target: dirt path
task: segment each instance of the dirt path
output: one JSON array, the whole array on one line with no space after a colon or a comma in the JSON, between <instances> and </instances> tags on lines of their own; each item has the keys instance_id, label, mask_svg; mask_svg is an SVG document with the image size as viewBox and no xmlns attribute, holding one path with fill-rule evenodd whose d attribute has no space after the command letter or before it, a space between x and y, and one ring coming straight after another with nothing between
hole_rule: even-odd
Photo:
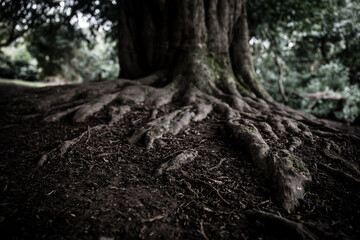
<instances>
[{"instance_id":1,"label":"dirt path","mask_svg":"<svg viewBox=\"0 0 360 240\"><path fill-rule=\"evenodd\" d=\"M160 148L149 150L140 145L129 144L128 138L149 120L151 112L145 105L126 114L124 118L115 125L98 132L89 131L64 156L51 159L45 168L38 168L37 164L41 155L57 146L61 142L74 138L91 127L107 121L107 111L101 111L84 124L72 124L68 118L56 123L44 123L41 116L33 116L33 107L23 100L40 93L25 89L18 91L1 86L0 106L1 110L0 121L0 238L5 239L199 239L274 239L288 236L286 231L277 230L278 225L254 218L253 211L261 211L284 217L309 229L321 239L356 239L360 234L360 187L351 183L337 180L336 175L329 175L325 165L326 153L322 159L310 159L311 152L320 151L326 143L320 142L315 145L306 144L296 152L307 164L311 172L313 181L299 207L292 214L288 213L274 203L260 175L253 166L246 152L242 152L242 147L232 145L231 139L226 139L221 116L214 114L175 137L170 135L162 138L167 144ZM160 165L185 150L198 151L195 159L180 170L159 176L155 174ZM341 148L342 157L359 166L360 156L357 146L348 139L337 139L336 144ZM163 113L169 112L177 106L167 105ZM340 169L346 167L333 160L333 165Z\"/></svg>"}]
</instances>

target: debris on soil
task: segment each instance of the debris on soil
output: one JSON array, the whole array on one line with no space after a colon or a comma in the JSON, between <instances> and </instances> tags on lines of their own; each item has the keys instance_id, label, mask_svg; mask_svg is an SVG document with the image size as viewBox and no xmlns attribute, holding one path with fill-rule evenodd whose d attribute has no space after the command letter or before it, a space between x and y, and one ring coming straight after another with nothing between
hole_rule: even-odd
<instances>
[{"instance_id":1,"label":"debris on soil","mask_svg":"<svg viewBox=\"0 0 360 240\"><path fill-rule=\"evenodd\" d=\"M294 147L291 154L302 160L311 174L312 181L306 189L304 197L294 211L288 212L275 202L266 182L254 166L249 153L240 145L227 136L223 118L214 112L200 122L191 122L188 128L176 135L164 134L161 138L161 144L149 149L142 144L128 142L134 133L146 125L154 112L146 106L116 111L116 101L108 106L114 112L123 114L109 126L109 113L106 108L102 109L84 123L74 122L71 115L58 122L45 122L43 116L34 114L34 107L26 100L43 93L24 89L11 90L3 88L0 92L0 152L1 156L0 171L0 235L2 239L218 239L278 239L278 226L284 227L285 236L301 239L357 239L360 235L360 189L357 183L346 179L357 179L360 159L359 143L347 137L330 139L339 150L324 150L325 140L303 143L301 147ZM50 154L65 141L72 142L62 154ZM157 114L167 115L175 108L172 104L165 105ZM36 165L44 153L49 153L41 168ZM347 178L338 174L348 170L352 170ZM106 127L92 131L98 125ZM277 143L289 144L286 139ZM348 164L343 164L343 159L347 160Z\"/></svg>"}]
</instances>

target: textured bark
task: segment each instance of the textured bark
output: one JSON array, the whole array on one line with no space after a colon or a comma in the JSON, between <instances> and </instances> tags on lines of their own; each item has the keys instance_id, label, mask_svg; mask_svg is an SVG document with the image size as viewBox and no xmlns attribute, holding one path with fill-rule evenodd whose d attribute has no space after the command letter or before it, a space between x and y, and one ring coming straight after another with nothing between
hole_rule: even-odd
<instances>
[{"instance_id":1,"label":"textured bark","mask_svg":"<svg viewBox=\"0 0 360 240\"><path fill-rule=\"evenodd\" d=\"M119 16L119 56L121 68L120 77L133 79L142 77L162 69L176 69L176 65L184 65L184 59L191 62L188 54L199 50L207 53L208 57L215 56L218 64L229 74L236 76L238 87L265 99L271 102L271 98L265 91L256 76L249 49L248 38L248 29L246 17L246 11L244 1L240 0L177 0L172 1L162 0L140 0L128 1L122 0L118 2Z\"/></svg>"}]
</instances>

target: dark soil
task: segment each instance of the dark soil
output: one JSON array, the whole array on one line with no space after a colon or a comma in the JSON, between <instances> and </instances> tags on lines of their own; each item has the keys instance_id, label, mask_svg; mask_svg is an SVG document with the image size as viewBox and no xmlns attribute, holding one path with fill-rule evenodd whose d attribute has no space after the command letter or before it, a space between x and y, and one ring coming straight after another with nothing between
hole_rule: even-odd
<instances>
[{"instance_id":1,"label":"dark soil","mask_svg":"<svg viewBox=\"0 0 360 240\"><path fill-rule=\"evenodd\" d=\"M315 145L306 144L296 152L311 171L313 181L299 207L292 213L286 212L274 202L266 184L253 166L242 146L235 146L222 128L224 124L222 117L214 114L200 123L192 124L189 129L175 137L170 135L163 139L167 143L164 147L148 150L141 145L129 145L128 139L136 129L147 123L152 112L146 105L129 113L118 124L99 133L86 135L63 157L55 157L38 169L37 164L42 154L58 146L62 141L72 139L96 124L105 123L108 117L106 109L94 116L85 124L73 124L67 119L55 124L43 123L43 115L35 115L34 108L27 100L35 97L41 98L42 91L0 86L0 238L6 239L207 239L279 239L283 232L275 231L248 215L249 210L260 210L282 216L296 222L301 222L321 239L360 239L360 188L332 175L321 167L322 163L341 169L345 167L333 160L329 160L321 152L327 142L319 142ZM153 173L164 162L177 155L184 150L198 150L198 157L181 170L158 177ZM349 139L334 139L341 150L341 156L359 167L360 157L360 145ZM165 113L175 107L167 106Z\"/></svg>"}]
</instances>

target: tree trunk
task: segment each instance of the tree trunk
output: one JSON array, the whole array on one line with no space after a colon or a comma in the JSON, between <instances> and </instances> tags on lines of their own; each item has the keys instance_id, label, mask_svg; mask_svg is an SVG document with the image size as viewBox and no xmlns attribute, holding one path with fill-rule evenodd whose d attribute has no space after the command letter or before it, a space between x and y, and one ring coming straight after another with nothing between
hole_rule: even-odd
<instances>
[{"instance_id":1,"label":"tree trunk","mask_svg":"<svg viewBox=\"0 0 360 240\"><path fill-rule=\"evenodd\" d=\"M246 94L259 96L271 102L271 99L257 79L251 58L248 41L248 30L246 18L246 8L243 0L220 0L216 1L200 0L179 0L175 1L157 0L149 1L145 0L125 1L118 1L119 15L119 56L121 68L120 77L134 79L146 76L161 69L170 69L170 75L185 73L184 67L191 63L199 61L207 64L206 69L219 76L215 82L217 87L224 88L229 88L229 84L236 85L237 89Z\"/></svg>"}]
</instances>

